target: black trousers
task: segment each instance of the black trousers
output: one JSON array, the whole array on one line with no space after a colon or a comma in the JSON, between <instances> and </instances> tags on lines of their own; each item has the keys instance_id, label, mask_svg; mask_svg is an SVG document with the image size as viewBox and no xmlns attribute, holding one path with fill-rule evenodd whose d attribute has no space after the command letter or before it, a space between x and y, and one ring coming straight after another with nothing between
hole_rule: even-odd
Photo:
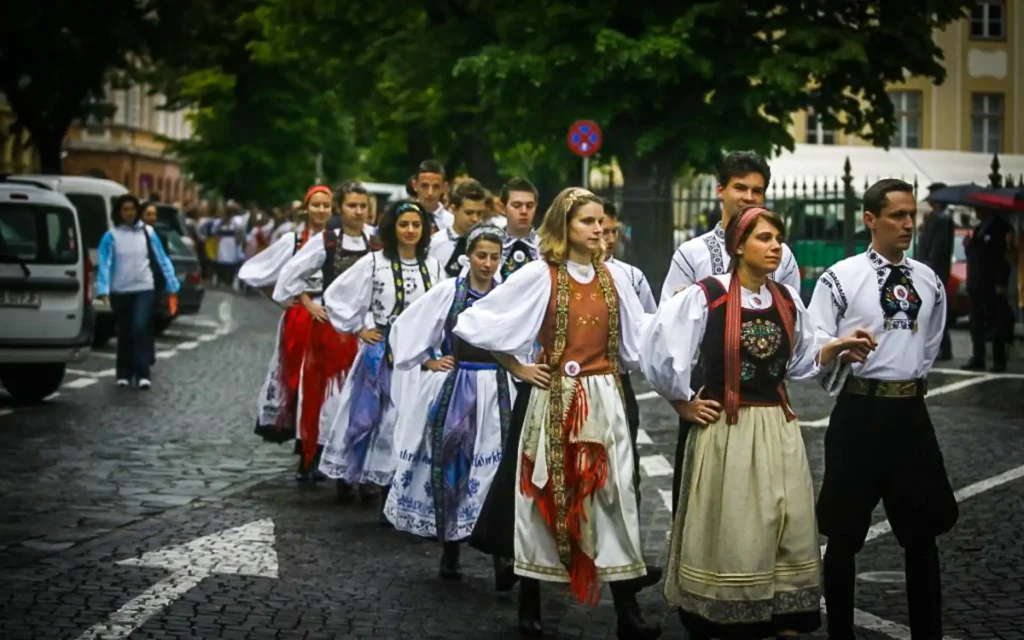
<instances>
[{"instance_id":1,"label":"black trousers","mask_svg":"<svg viewBox=\"0 0 1024 640\"><path fill-rule=\"evenodd\" d=\"M898 542L905 550L909 609L913 638L941 638L941 588L936 537L951 530L958 518L958 507L945 470L943 458L923 397L881 398L843 392L833 410L825 437L825 474L817 505L819 529L829 540L824 562L825 591L830 639L849 640L853 638L853 610L856 555L864 545L874 508L881 501Z\"/></svg>"},{"instance_id":2,"label":"black trousers","mask_svg":"<svg viewBox=\"0 0 1024 640\"><path fill-rule=\"evenodd\" d=\"M968 293L971 305L970 328L972 342L973 360L984 364L986 357L986 342L992 341L993 362L997 365L1006 365L1006 345L1011 339L1013 328L1013 314L1006 295L997 294L993 289L969 289Z\"/></svg>"}]
</instances>

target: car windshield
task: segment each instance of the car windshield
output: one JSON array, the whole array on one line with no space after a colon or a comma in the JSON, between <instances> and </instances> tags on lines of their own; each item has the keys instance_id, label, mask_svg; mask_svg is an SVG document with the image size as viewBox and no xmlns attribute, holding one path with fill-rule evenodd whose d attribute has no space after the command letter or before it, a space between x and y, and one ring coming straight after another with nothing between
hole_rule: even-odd
<instances>
[{"instance_id":1,"label":"car windshield","mask_svg":"<svg viewBox=\"0 0 1024 640\"><path fill-rule=\"evenodd\" d=\"M74 213L69 209L64 207L26 203L0 202L0 262L31 264L76 264L79 255Z\"/></svg>"},{"instance_id":2,"label":"car windshield","mask_svg":"<svg viewBox=\"0 0 1024 640\"><path fill-rule=\"evenodd\" d=\"M97 249L101 239L109 227L109 215L106 202L102 196L88 193L67 193L66 196L77 209L85 247L89 249Z\"/></svg>"},{"instance_id":3,"label":"car windshield","mask_svg":"<svg viewBox=\"0 0 1024 640\"><path fill-rule=\"evenodd\" d=\"M162 204L157 204L157 218L158 222L175 231L179 234L184 234L185 230L182 226L182 224L178 209L170 205Z\"/></svg>"},{"instance_id":4,"label":"car windshield","mask_svg":"<svg viewBox=\"0 0 1024 640\"><path fill-rule=\"evenodd\" d=\"M169 257L193 257L192 249L185 243L180 233L159 220L154 226L164 243Z\"/></svg>"}]
</instances>

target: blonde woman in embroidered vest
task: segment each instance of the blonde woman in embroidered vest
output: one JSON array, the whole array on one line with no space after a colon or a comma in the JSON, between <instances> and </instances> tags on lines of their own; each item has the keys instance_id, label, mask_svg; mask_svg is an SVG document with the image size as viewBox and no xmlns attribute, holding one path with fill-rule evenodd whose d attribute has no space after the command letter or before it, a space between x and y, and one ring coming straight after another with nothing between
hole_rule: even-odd
<instances>
[{"instance_id":1,"label":"blonde woman in embroidered vest","mask_svg":"<svg viewBox=\"0 0 1024 640\"><path fill-rule=\"evenodd\" d=\"M641 370L652 386L681 412L690 397L690 376L695 355L699 353L705 370L705 385L696 395L712 401L686 445L679 497L671 538L664 588L665 599L679 610L681 619L695 640L724 637L760 638L808 633L820 627L821 567L812 480L799 424L788 402L784 380L811 378L846 350L848 358L863 358L874 344L870 334L861 331L819 347L808 314L796 290L767 278L781 263L784 225L774 213L752 206L732 218L726 230L725 246L732 260L731 274L711 276L664 302L641 332Z\"/></svg>"},{"instance_id":2,"label":"blonde woman in embroidered vest","mask_svg":"<svg viewBox=\"0 0 1024 640\"><path fill-rule=\"evenodd\" d=\"M572 187L558 194L545 216L540 232L542 259L523 266L494 291L460 315L454 331L459 338L491 352L513 375L533 385L519 446L518 487L515 498L515 573L523 578L520 590L520 631L532 636L541 633L537 580L568 583L574 596L584 604L597 605L602 583L610 582L617 612L619 637L641 640L661 637L661 628L643 621L635 596L647 572L641 551L638 508L634 489L633 452L618 373L624 368L637 368L638 325L644 313L624 271L604 265L602 238L603 202L589 191ZM543 351L537 365L521 365L514 356L528 356L538 341Z\"/></svg>"}]
</instances>

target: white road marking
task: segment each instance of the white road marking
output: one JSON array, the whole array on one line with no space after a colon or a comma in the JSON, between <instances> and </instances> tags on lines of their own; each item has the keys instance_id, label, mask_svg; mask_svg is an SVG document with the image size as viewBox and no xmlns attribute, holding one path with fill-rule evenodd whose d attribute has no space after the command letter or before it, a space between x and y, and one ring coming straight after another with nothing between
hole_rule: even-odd
<instances>
[{"instance_id":1,"label":"white road marking","mask_svg":"<svg viewBox=\"0 0 1024 640\"><path fill-rule=\"evenodd\" d=\"M985 374L933 388L928 390L926 398L930 398L961 390L968 387L985 382L998 379L1000 374ZM811 421L800 421L801 427L817 428L826 427L829 422L829 416L820 419Z\"/></svg>"},{"instance_id":2,"label":"white road marking","mask_svg":"<svg viewBox=\"0 0 1024 640\"><path fill-rule=\"evenodd\" d=\"M674 470L672 466L664 456L660 455L653 455L649 456L644 456L640 457L640 465L646 476L650 477L667 476L671 476Z\"/></svg>"},{"instance_id":3,"label":"white road marking","mask_svg":"<svg viewBox=\"0 0 1024 640\"><path fill-rule=\"evenodd\" d=\"M636 443L644 445L652 445L654 444L652 440L645 430L641 429L638 429Z\"/></svg>"},{"instance_id":4,"label":"white road marking","mask_svg":"<svg viewBox=\"0 0 1024 640\"><path fill-rule=\"evenodd\" d=\"M65 383L61 387L68 389L81 389L93 385L99 381L94 377L82 377Z\"/></svg>"},{"instance_id":5,"label":"white road marking","mask_svg":"<svg viewBox=\"0 0 1024 640\"><path fill-rule=\"evenodd\" d=\"M653 391L637 394L636 396L636 400L639 401L651 399L659 397L659 394Z\"/></svg>"},{"instance_id":6,"label":"white road marking","mask_svg":"<svg viewBox=\"0 0 1024 640\"><path fill-rule=\"evenodd\" d=\"M67 368L66 373L79 376L94 377L99 375L98 372Z\"/></svg>"},{"instance_id":7,"label":"white road marking","mask_svg":"<svg viewBox=\"0 0 1024 640\"><path fill-rule=\"evenodd\" d=\"M14 411L9 409L0 409L0 417L6 416L11 414L15 412Z\"/></svg>"},{"instance_id":8,"label":"white road marking","mask_svg":"<svg viewBox=\"0 0 1024 640\"><path fill-rule=\"evenodd\" d=\"M214 574L236 574L272 578L279 578L279 566L275 547L274 524L269 518L195 539L183 545L164 548L118 562L122 565L157 567L172 571L172 573L124 605L102 622L95 625L80 636L77 640L118 640L127 638L150 618L171 605L207 577Z\"/></svg>"},{"instance_id":9,"label":"white road marking","mask_svg":"<svg viewBox=\"0 0 1024 640\"><path fill-rule=\"evenodd\" d=\"M206 335L202 335L198 336L198 340L202 342L210 342L216 339L219 336L215 335L205 334Z\"/></svg>"},{"instance_id":10,"label":"white road marking","mask_svg":"<svg viewBox=\"0 0 1024 640\"><path fill-rule=\"evenodd\" d=\"M221 328L222 324L216 320L201 316L180 316L174 319L175 323L189 326L204 327L217 329Z\"/></svg>"},{"instance_id":11,"label":"white road marking","mask_svg":"<svg viewBox=\"0 0 1024 640\"><path fill-rule=\"evenodd\" d=\"M937 368L932 368L931 372L947 375L972 376L986 375L991 378L1004 379L1024 379L1024 374L1012 373L981 373L977 371L967 371L959 369Z\"/></svg>"},{"instance_id":12,"label":"white road marking","mask_svg":"<svg viewBox=\"0 0 1024 640\"><path fill-rule=\"evenodd\" d=\"M184 350L192 350L198 347L199 343L196 341L191 341L189 342L184 342L177 345L177 349Z\"/></svg>"},{"instance_id":13,"label":"white road marking","mask_svg":"<svg viewBox=\"0 0 1024 640\"><path fill-rule=\"evenodd\" d=\"M673 508L672 501L672 490L659 489L658 491L664 506L666 510L667 510L671 513Z\"/></svg>"},{"instance_id":14,"label":"white road marking","mask_svg":"<svg viewBox=\"0 0 1024 640\"><path fill-rule=\"evenodd\" d=\"M170 350L160 351L155 354L158 359L168 359L176 355L177 351L173 349Z\"/></svg>"},{"instance_id":15,"label":"white road marking","mask_svg":"<svg viewBox=\"0 0 1024 640\"><path fill-rule=\"evenodd\" d=\"M107 352L103 351L99 351L93 350L91 354L102 358L109 359L116 359L116 353Z\"/></svg>"}]
</instances>

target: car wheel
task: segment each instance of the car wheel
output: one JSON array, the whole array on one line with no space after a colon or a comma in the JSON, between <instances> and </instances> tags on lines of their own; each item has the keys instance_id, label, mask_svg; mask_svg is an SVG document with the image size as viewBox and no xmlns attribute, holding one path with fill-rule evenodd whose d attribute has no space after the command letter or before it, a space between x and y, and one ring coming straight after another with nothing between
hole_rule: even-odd
<instances>
[{"instance_id":1,"label":"car wheel","mask_svg":"<svg viewBox=\"0 0 1024 640\"><path fill-rule=\"evenodd\" d=\"M9 364L0 369L0 382L12 397L19 403L32 404L38 403L58 390L64 378L66 365L62 363L56 364Z\"/></svg>"},{"instance_id":2,"label":"car wheel","mask_svg":"<svg viewBox=\"0 0 1024 640\"><path fill-rule=\"evenodd\" d=\"M169 328L174 318L169 316L161 316L156 318L155 323L155 335L159 336L163 335L165 331Z\"/></svg>"}]
</instances>

